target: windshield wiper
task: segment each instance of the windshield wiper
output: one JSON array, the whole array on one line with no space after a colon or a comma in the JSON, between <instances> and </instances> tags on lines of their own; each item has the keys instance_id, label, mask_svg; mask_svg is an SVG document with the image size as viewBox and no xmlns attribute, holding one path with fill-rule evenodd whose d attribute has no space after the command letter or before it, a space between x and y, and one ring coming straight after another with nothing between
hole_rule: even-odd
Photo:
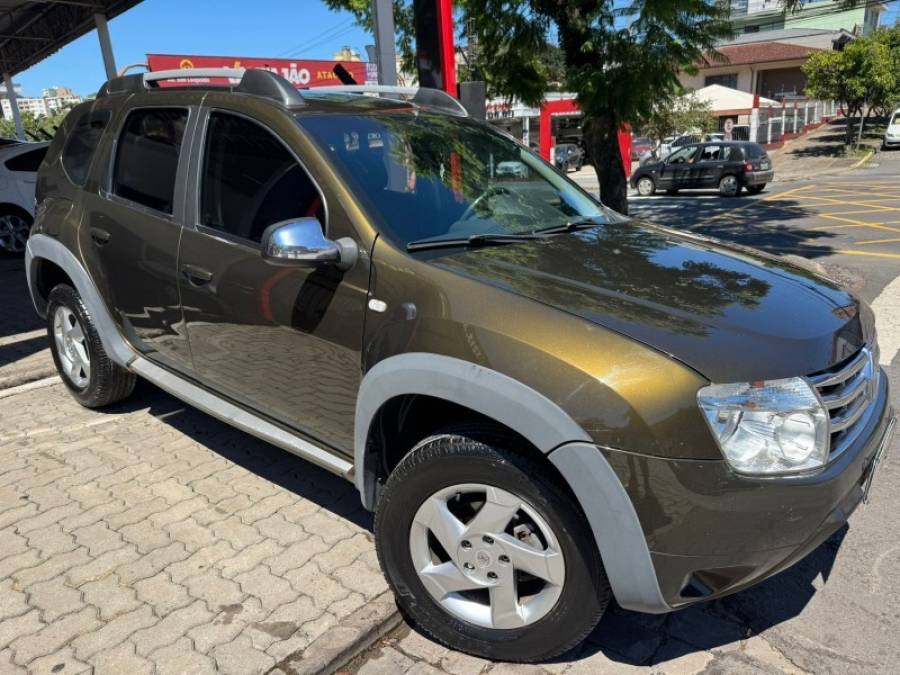
<instances>
[{"instance_id":1,"label":"windshield wiper","mask_svg":"<svg viewBox=\"0 0 900 675\"><path fill-rule=\"evenodd\" d=\"M405 248L409 251L414 251L441 248L475 246L512 243L523 241L541 239L540 235L533 233L480 233L463 238L423 239L409 242Z\"/></svg>"},{"instance_id":2,"label":"windshield wiper","mask_svg":"<svg viewBox=\"0 0 900 675\"><path fill-rule=\"evenodd\" d=\"M543 235L548 235L573 232L583 229L590 229L599 226L601 223L588 219L580 219L567 222L561 225L538 229L533 231L534 234Z\"/></svg>"}]
</instances>

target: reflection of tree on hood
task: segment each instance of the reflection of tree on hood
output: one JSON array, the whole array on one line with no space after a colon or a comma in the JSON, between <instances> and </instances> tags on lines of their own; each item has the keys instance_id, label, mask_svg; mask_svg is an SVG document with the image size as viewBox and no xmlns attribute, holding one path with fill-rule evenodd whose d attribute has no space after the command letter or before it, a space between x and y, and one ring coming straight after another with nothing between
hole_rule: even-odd
<instances>
[{"instance_id":1,"label":"reflection of tree on hood","mask_svg":"<svg viewBox=\"0 0 900 675\"><path fill-rule=\"evenodd\" d=\"M677 255L678 242L630 223L614 224L572 234L555 236L543 242L483 249L446 258L441 263L478 277L487 277L514 291L564 309L610 315L625 321L647 322L675 332L703 335L708 329L697 317L722 315L730 304L754 308L768 292L770 285L745 273L706 261L688 260L662 261L667 251Z\"/></svg>"}]
</instances>

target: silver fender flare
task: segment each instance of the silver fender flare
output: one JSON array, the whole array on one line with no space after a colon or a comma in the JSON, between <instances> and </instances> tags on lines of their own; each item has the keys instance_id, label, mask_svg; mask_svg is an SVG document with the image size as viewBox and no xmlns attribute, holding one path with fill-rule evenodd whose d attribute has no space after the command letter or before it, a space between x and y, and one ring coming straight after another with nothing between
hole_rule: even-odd
<instances>
[{"instance_id":1,"label":"silver fender flare","mask_svg":"<svg viewBox=\"0 0 900 675\"><path fill-rule=\"evenodd\" d=\"M45 234L33 234L28 240L25 255L25 263L28 286L35 309L40 316L46 317L47 308L37 289L36 269L40 260L45 259L57 265L68 275L89 311L96 327L105 350L110 358L119 365L127 367L135 357L135 353L121 336L90 276L75 256L59 241Z\"/></svg>"},{"instance_id":2,"label":"silver fender flare","mask_svg":"<svg viewBox=\"0 0 900 675\"><path fill-rule=\"evenodd\" d=\"M372 368L363 378L356 406L354 448L354 479L366 508L374 509L374 486L366 466L366 446L372 421L380 408L395 396L414 394L435 397L473 409L518 432L549 457L572 489L586 514L617 601L625 608L654 613L670 611L662 596L640 521L622 484L604 456L584 430L554 402L528 386L501 373L461 359L426 353L408 353L387 358Z\"/></svg>"}]
</instances>

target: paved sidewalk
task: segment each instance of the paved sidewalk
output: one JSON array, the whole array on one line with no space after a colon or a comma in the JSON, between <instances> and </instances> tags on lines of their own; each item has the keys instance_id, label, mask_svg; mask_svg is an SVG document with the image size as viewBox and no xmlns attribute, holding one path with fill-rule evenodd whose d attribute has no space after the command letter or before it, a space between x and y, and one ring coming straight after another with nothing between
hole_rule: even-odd
<instances>
[{"instance_id":1,"label":"paved sidewalk","mask_svg":"<svg viewBox=\"0 0 900 675\"><path fill-rule=\"evenodd\" d=\"M22 258L3 256L0 260L0 390L48 377L56 373L50 354L44 324L33 308L28 291Z\"/></svg>"},{"instance_id":2,"label":"paved sidewalk","mask_svg":"<svg viewBox=\"0 0 900 675\"><path fill-rule=\"evenodd\" d=\"M862 154L858 156L843 156L846 124L845 118L838 118L805 135L787 142L782 148L768 151L775 170L775 182L806 180L818 178L826 175L843 174L859 167L871 158Z\"/></svg>"},{"instance_id":3,"label":"paved sidewalk","mask_svg":"<svg viewBox=\"0 0 900 675\"><path fill-rule=\"evenodd\" d=\"M396 614L373 548L369 518L351 484L210 418L144 383L131 401L102 412L83 410L59 383L18 393L0 392L0 642L0 673L199 673L296 673L321 668L350 643Z\"/></svg>"}]
</instances>

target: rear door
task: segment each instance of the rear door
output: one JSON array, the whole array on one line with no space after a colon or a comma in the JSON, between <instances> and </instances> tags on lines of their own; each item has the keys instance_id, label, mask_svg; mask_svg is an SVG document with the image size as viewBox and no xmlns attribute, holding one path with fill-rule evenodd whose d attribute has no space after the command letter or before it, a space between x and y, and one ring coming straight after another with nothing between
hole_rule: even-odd
<instances>
[{"instance_id":1,"label":"rear door","mask_svg":"<svg viewBox=\"0 0 900 675\"><path fill-rule=\"evenodd\" d=\"M693 187L706 188L717 186L722 174L726 159L726 148L717 144L701 145L698 156L694 164L693 175Z\"/></svg>"},{"instance_id":2,"label":"rear door","mask_svg":"<svg viewBox=\"0 0 900 675\"><path fill-rule=\"evenodd\" d=\"M215 107L203 115L204 135L194 144L192 178L191 226L185 228L180 257L180 284L196 377L211 388L348 455L352 453L355 406L361 375L361 350L369 272L368 257L362 254L354 267L344 273L335 267L310 268L274 265L261 258L261 234L270 224L303 217L317 217L329 238L358 237L332 188L312 174L320 158L302 146L299 125L282 111L259 107L252 118L229 108L234 101L211 95ZM320 166L316 176L329 172Z\"/></svg>"},{"instance_id":3,"label":"rear door","mask_svg":"<svg viewBox=\"0 0 900 675\"><path fill-rule=\"evenodd\" d=\"M90 272L122 333L135 349L152 359L179 370L188 369L191 363L183 322L177 282L177 256L182 224L187 157L183 148L199 109L188 105L178 105L178 98L165 93L167 105L157 104L162 91L134 96L136 105L118 117L107 152L101 184L97 190L86 191L84 198L84 219L79 230L80 244Z\"/></svg>"}]
</instances>

